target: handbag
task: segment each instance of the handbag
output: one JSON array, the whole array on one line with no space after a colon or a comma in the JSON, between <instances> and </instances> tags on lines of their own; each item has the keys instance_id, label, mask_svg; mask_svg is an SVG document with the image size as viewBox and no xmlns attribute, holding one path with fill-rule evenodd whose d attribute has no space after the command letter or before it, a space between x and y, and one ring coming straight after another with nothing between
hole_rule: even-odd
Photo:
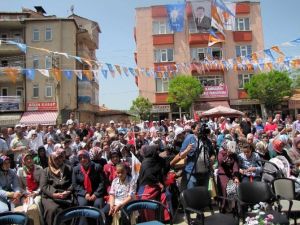
<instances>
[{"instance_id":1,"label":"handbag","mask_svg":"<svg viewBox=\"0 0 300 225\"><path fill-rule=\"evenodd\" d=\"M231 199L235 198L237 195L237 184L231 179L230 179L227 184L226 187L226 189L227 197Z\"/></svg>"}]
</instances>

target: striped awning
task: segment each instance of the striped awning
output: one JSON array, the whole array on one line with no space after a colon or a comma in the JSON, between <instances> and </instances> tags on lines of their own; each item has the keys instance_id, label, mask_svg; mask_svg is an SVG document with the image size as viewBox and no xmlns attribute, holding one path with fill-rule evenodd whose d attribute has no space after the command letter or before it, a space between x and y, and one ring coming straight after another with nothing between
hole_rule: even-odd
<instances>
[{"instance_id":1,"label":"striped awning","mask_svg":"<svg viewBox=\"0 0 300 225\"><path fill-rule=\"evenodd\" d=\"M22 116L20 122L20 124L29 125L35 125L39 124L44 125L56 125L57 115L58 117L58 112L54 111L39 111L35 112L25 112Z\"/></svg>"}]
</instances>

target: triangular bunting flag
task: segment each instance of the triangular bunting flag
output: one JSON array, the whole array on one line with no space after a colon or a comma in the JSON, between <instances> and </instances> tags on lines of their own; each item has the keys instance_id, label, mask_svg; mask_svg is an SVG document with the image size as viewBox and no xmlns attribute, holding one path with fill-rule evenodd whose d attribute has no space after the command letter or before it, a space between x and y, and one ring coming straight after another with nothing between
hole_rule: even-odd
<instances>
[{"instance_id":1,"label":"triangular bunting flag","mask_svg":"<svg viewBox=\"0 0 300 225\"><path fill-rule=\"evenodd\" d=\"M82 63L82 61L81 57L75 56L71 56L74 58L79 62Z\"/></svg>"},{"instance_id":2,"label":"triangular bunting flag","mask_svg":"<svg viewBox=\"0 0 300 225\"><path fill-rule=\"evenodd\" d=\"M280 50L278 46L272 46L271 49L277 53L283 56L285 56L285 54Z\"/></svg>"},{"instance_id":3,"label":"triangular bunting flag","mask_svg":"<svg viewBox=\"0 0 300 225\"><path fill-rule=\"evenodd\" d=\"M35 76L35 70L33 69L24 69L23 72L24 72L26 77L30 80L34 80Z\"/></svg>"},{"instance_id":4,"label":"triangular bunting flag","mask_svg":"<svg viewBox=\"0 0 300 225\"><path fill-rule=\"evenodd\" d=\"M8 68L4 68L4 73L9 76L9 77L14 84L16 83L17 77L19 71L17 69L13 68L12 68L6 67Z\"/></svg>"},{"instance_id":5,"label":"triangular bunting flag","mask_svg":"<svg viewBox=\"0 0 300 225\"><path fill-rule=\"evenodd\" d=\"M108 70L104 69L101 69L101 71L105 79L107 79L107 76Z\"/></svg>"},{"instance_id":6,"label":"triangular bunting flag","mask_svg":"<svg viewBox=\"0 0 300 225\"><path fill-rule=\"evenodd\" d=\"M7 41L7 43L16 45L22 52L26 53L27 49L27 45L22 43L18 43L14 41Z\"/></svg>"},{"instance_id":7,"label":"triangular bunting flag","mask_svg":"<svg viewBox=\"0 0 300 225\"><path fill-rule=\"evenodd\" d=\"M63 72L65 77L69 80L73 79L72 78L72 71L70 70L64 70Z\"/></svg>"},{"instance_id":8,"label":"triangular bunting flag","mask_svg":"<svg viewBox=\"0 0 300 225\"><path fill-rule=\"evenodd\" d=\"M37 71L38 71L44 76L49 77L49 70L45 69L37 69Z\"/></svg>"},{"instance_id":9,"label":"triangular bunting flag","mask_svg":"<svg viewBox=\"0 0 300 225\"><path fill-rule=\"evenodd\" d=\"M122 74L121 67L119 65L115 65L116 70L117 70L120 75Z\"/></svg>"},{"instance_id":10,"label":"triangular bunting flag","mask_svg":"<svg viewBox=\"0 0 300 225\"><path fill-rule=\"evenodd\" d=\"M90 61L86 59L82 58L81 57L82 61L84 61L90 68L91 69L93 67Z\"/></svg>"},{"instance_id":11,"label":"triangular bunting flag","mask_svg":"<svg viewBox=\"0 0 300 225\"><path fill-rule=\"evenodd\" d=\"M78 77L79 80L82 80L82 71L80 70L74 70L74 74Z\"/></svg>"},{"instance_id":12,"label":"triangular bunting flag","mask_svg":"<svg viewBox=\"0 0 300 225\"><path fill-rule=\"evenodd\" d=\"M93 80L93 76L91 70L83 70L83 73L89 81L92 81Z\"/></svg>"},{"instance_id":13,"label":"triangular bunting flag","mask_svg":"<svg viewBox=\"0 0 300 225\"><path fill-rule=\"evenodd\" d=\"M53 75L57 81L61 81L61 70L57 68L55 68L53 69L52 70Z\"/></svg>"},{"instance_id":14,"label":"triangular bunting flag","mask_svg":"<svg viewBox=\"0 0 300 225\"><path fill-rule=\"evenodd\" d=\"M274 60L274 58L272 54L270 49L266 49L265 51L264 49L264 53L268 56L269 56L269 57L273 62Z\"/></svg>"},{"instance_id":15,"label":"triangular bunting flag","mask_svg":"<svg viewBox=\"0 0 300 225\"><path fill-rule=\"evenodd\" d=\"M107 63L106 64L107 66L109 71L110 71L111 74L114 79L115 76L115 70L113 68L111 64Z\"/></svg>"},{"instance_id":16,"label":"triangular bunting flag","mask_svg":"<svg viewBox=\"0 0 300 225\"><path fill-rule=\"evenodd\" d=\"M222 35L218 35L218 38L215 38L213 35L209 34L208 46L210 47L211 46L217 43L223 42L226 40L222 37L220 36Z\"/></svg>"},{"instance_id":17,"label":"triangular bunting flag","mask_svg":"<svg viewBox=\"0 0 300 225\"><path fill-rule=\"evenodd\" d=\"M129 76L128 72L128 68L127 67L123 67L123 70L126 76L128 77Z\"/></svg>"},{"instance_id":18,"label":"triangular bunting flag","mask_svg":"<svg viewBox=\"0 0 300 225\"><path fill-rule=\"evenodd\" d=\"M131 76L136 76L136 74L133 68L128 68L129 72L133 75Z\"/></svg>"}]
</instances>

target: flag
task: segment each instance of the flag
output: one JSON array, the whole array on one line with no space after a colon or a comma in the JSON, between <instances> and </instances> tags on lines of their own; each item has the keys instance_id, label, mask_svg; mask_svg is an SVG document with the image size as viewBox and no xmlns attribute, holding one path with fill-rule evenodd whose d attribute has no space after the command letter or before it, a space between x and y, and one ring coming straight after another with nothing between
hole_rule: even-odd
<instances>
[{"instance_id":1,"label":"flag","mask_svg":"<svg viewBox=\"0 0 300 225\"><path fill-rule=\"evenodd\" d=\"M60 69L56 68L53 68L52 71L53 76L54 76L57 81L61 81L61 73Z\"/></svg>"},{"instance_id":2,"label":"flag","mask_svg":"<svg viewBox=\"0 0 300 225\"><path fill-rule=\"evenodd\" d=\"M37 71L38 71L44 76L49 77L49 70L43 69L37 69Z\"/></svg>"},{"instance_id":3,"label":"flag","mask_svg":"<svg viewBox=\"0 0 300 225\"><path fill-rule=\"evenodd\" d=\"M84 61L87 65L88 64L91 69L93 67L90 61L83 58L81 58L83 62Z\"/></svg>"},{"instance_id":4,"label":"flag","mask_svg":"<svg viewBox=\"0 0 300 225\"><path fill-rule=\"evenodd\" d=\"M217 43L223 42L225 41L224 37L221 37L221 35L216 35L219 37L217 38L215 37L211 34L209 34L208 46L210 47L211 46Z\"/></svg>"},{"instance_id":5,"label":"flag","mask_svg":"<svg viewBox=\"0 0 300 225\"><path fill-rule=\"evenodd\" d=\"M82 71L80 70L74 70L75 75L79 78L78 79L82 80Z\"/></svg>"},{"instance_id":6,"label":"flag","mask_svg":"<svg viewBox=\"0 0 300 225\"><path fill-rule=\"evenodd\" d=\"M140 76L140 71L137 67L135 70L135 72L136 76Z\"/></svg>"},{"instance_id":7,"label":"flag","mask_svg":"<svg viewBox=\"0 0 300 225\"><path fill-rule=\"evenodd\" d=\"M137 76L133 68L128 68L129 72L133 75L131 76Z\"/></svg>"},{"instance_id":8,"label":"flag","mask_svg":"<svg viewBox=\"0 0 300 225\"><path fill-rule=\"evenodd\" d=\"M17 46L22 52L26 53L27 49L27 48L26 44L20 43L18 43L14 41L7 41L8 44L13 44Z\"/></svg>"},{"instance_id":9,"label":"flag","mask_svg":"<svg viewBox=\"0 0 300 225\"><path fill-rule=\"evenodd\" d=\"M220 16L225 30L235 30L235 17L236 7L236 3L228 2L227 2L223 4L225 4L228 10L223 10L220 8L217 9L220 10L219 14ZM229 13L230 12L232 13Z\"/></svg>"},{"instance_id":10,"label":"flag","mask_svg":"<svg viewBox=\"0 0 300 225\"><path fill-rule=\"evenodd\" d=\"M4 74L5 72L7 76L8 75L12 82L15 84L17 79L18 71L16 68L11 68L8 67L4 68Z\"/></svg>"},{"instance_id":11,"label":"flag","mask_svg":"<svg viewBox=\"0 0 300 225\"><path fill-rule=\"evenodd\" d=\"M64 70L63 72L65 76L68 80L71 80L72 78L72 71L70 70Z\"/></svg>"},{"instance_id":12,"label":"flag","mask_svg":"<svg viewBox=\"0 0 300 225\"><path fill-rule=\"evenodd\" d=\"M264 53L268 56L269 56L269 57L273 62L274 60L274 58L272 54L270 49L266 49L265 51L264 49Z\"/></svg>"},{"instance_id":13,"label":"flag","mask_svg":"<svg viewBox=\"0 0 300 225\"><path fill-rule=\"evenodd\" d=\"M300 38L298 38L292 41L290 42L300 44Z\"/></svg>"},{"instance_id":14,"label":"flag","mask_svg":"<svg viewBox=\"0 0 300 225\"><path fill-rule=\"evenodd\" d=\"M126 76L128 77L129 76L128 72L128 68L127 67L123 67L123 70Z\"/></svg>"},{"instance_id":15,"label":"flag","mask_svg":"<svg viewBox=\"0 0 300 225\"><path fill-rule=\"evenodd\" d=\"M83 70L83 73L89 81L92 81L93 79L93 75L91 70Z\"/></svg>"},{"instance_id":16,"label":"flag","mask_svg":"<svg viewBox=\"0 0 300 225\"><path fill-rule=\"evenodd\" d=\"M285 54L280 50L278 46L272 46L271 49L277 53L283 56L285 56Z\"/></svg>"},{"instance_id":17,"label":"flag","mask_svg":"<svg viewBox=\"0 0 300 225\"><path fill-rule=\"evenodd\" d=\"M184 27L185 8L185 4L179 3L177 4L167 5L165 6L168 14L168 24L170 28L171 31L176 32L182 32Z\"/></svg>"},{"instance_id":18,"label":"flag","mask_svg":"<svg viewBox=\"0 0 300 225\"><path fill-rule=\"evenodd\" d=\"M224 28L223 23L220 16L216 5L215 6L215 1L213 1L211 7L211 26L214 27L223 34L224 34Z\"/></svg>"},{"instance_id":19,"label":"flag","mask_svg":"<svg viewBox=\"0 0 300 225\"><path fill-rule=\"evenodd\" d=\"M107 79L107 76L108 70L104 69L101 69L101 71L105 79Z\"/></svg>"},{"instance_id":20,"label":"flag","mask_svg":"<svg viewBox=\"0 0 300 225\"><path fill-rule=\"evenodd\" d=\"M82 61L81 57L75 56L71 56L74 58L81 63L82 63Z\"/></svg>"},{"instance_id":21,"label":"flag","mask_svg":"<svg viewBox=\"0 0 300 225\"><path fill-rule=\"evenodd\" d=\"M120 75L122 74L121 67L119 65L115 65L116 70L117 70Z\"/></svg>"},{"instance_id":22,"label":"flag","mask_svg":"<svg viewBox=\"0 0 300 225\"><path fill-rule=\"evenodd\" d=\"M26 77L31 80L34 80L35 76L35 70L33 69L24 69L23 72L24 72Z\"/></svg>"},{"instance_id":23,"label":"flag","mask_svg":"<svg viewBox=\"0 0 300 225\"><path fill-rule=\"evenodd\" d=\"M111 64L107 63L105 64L107 65L109 72L110 70L110 72L113 78L114 76L115 78L115 71L112 66Z\"/></svg>"},{"instance_id":24,"label":"flag","mask_svg":"<svg viewBox=\"0 0 300 225\"><path fill-rule=\"evenodd\" d=\"M131 162L132 160L131 167L131 174L132 180L136 181L138 178L141 167L141 163L133 153L131 151Z\"/></svg>"}]
</instances>

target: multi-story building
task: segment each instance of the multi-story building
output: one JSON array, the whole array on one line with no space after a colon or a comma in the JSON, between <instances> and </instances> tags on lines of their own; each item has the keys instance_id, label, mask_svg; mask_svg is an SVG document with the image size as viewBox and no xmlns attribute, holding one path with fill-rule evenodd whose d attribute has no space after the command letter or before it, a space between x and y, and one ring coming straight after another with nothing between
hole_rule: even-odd
<instances>
[{"instance_id":1,"label":"multi-story building","mask_svg":"<svg viewBox=\"0 0 300 225\"><path fill-rule=\"evenodd\" d=\"M21 118L20 123L28 124L32 123L53 124L65 122L68 118L71 111L76 111L78 119L94 122L95 114L98 110L99 106L99 86L97 77L91 72L93 79L87 80L85 75L81 81L73 72L75 70L81 70L92 71L94 65L89 65L79 62L75 59L58 53L66 53L70 55L79 56L89 60L96 60L95 51L98 47L98 38L100 29L97 23L84 18L78 19L79 17L74 14L67 18L61 18L54 16L46 16L45 11L42 7L38 6L35 11L28 9L24 9L19 13L0 13L0 39L5 43L0 46L1 74L0 91L0 110L10 114L15 113L15 121L4 124L7 119L7 115L3 115L0 124L5 125L15 124L17 120ZM14 68L17 66L29 69L35 69L35 75L34 80L19 74L16 83L12 82L5 70L6 68ZM8 44L5 41L10 39L16 42L23 43L28 46L26 53L22 52L16 45ZM62 74L66 70L72 71L73 76L67 77ZM56 78L53 74L55 69L59 70L61 78ZM49 75L42 74L44 70L49 70ZM50 50L50 52L39 50L42 49ZM85 92L88 87L89 93Z\"/></svg>"},{"instance_id":2,"label":"multi-story building","mask_svg":"<svg viewBox=\"0 0 300 225\"><path fill-rule=\"evenodd\" d=\"M166 9L164 5L136 8L136 25L134 31L136 43L136 52L135 54L136 62L139 68L153 68L156 70L160 68L174 68L174 64L182 64L191 65L191 63L200 62L206 58L213 59L234 59L240 56L247 56L254 52L264 49L262 21L259 1L239 1L236 5L236 29L233 31L225 31L225 42L208 47L208 33L198 33L194 22L191 4L187 2L186 7L184 31L173 33L168 27L168 18ZM203 85L205 89L204 93L194 103L192 107L192 112L199 112L204 111L218 105L229 106L243 111L247 111L257 113L260 109L258 102L249 99L244 89L245 82L248 82L254 72L238 70L224 70L219 67L211 68L203 73L199 73L191 66L189 73L196 77ZM147 98L154 104L153 109L153 115L155 119L172 118L177 118L179 115L179 108L167 102L169 77L138 76L138 80L139 94Z\"/></svg>"}]
</instances>

